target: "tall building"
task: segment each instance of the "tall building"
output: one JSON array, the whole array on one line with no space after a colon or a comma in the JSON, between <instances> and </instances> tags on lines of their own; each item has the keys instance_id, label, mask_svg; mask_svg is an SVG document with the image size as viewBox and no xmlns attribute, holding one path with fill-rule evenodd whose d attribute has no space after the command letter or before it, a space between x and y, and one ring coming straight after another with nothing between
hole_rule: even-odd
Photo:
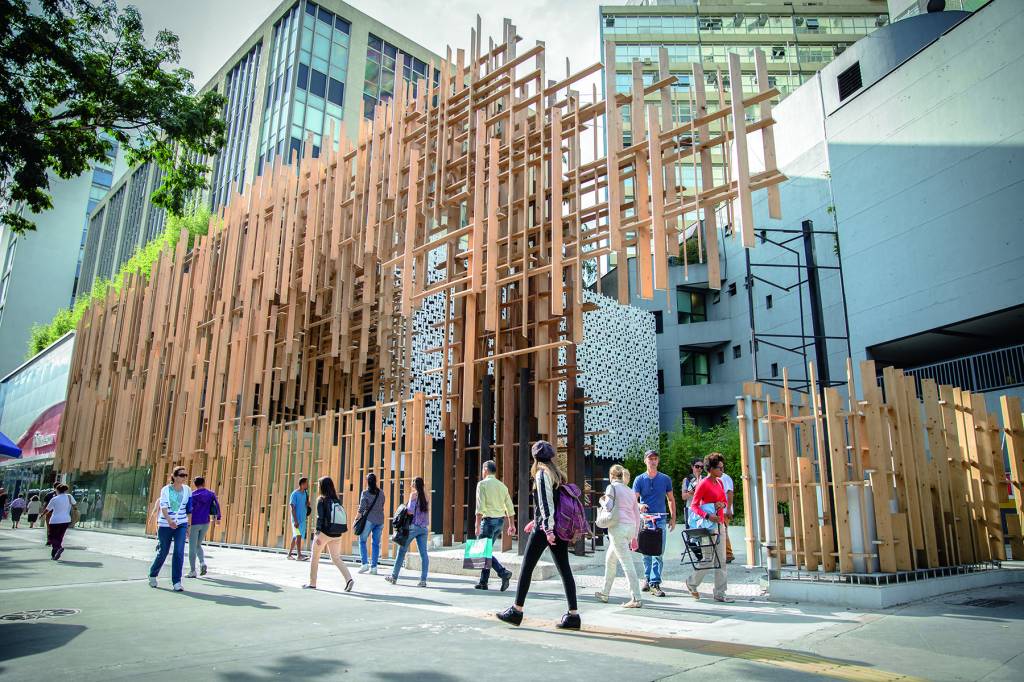
<instances>
[{"instance_id":1,"label":"tall building","mask_svg":"<svg viewBox=\"0 0 1024 682\"><path fill-rule=\"evenodd\" d=\"M228 204L234 192L261 174L264 166L293 154L302 157L307 137L312 134L313 156L318 155L324 136L333 128L336 137L342 129L354 141L363 115L372 118L376 104L394 97L396 85L439 76L440 57L340 0L318 2L286 0L249 36L201 91L218 91L225 96L226 139L224 149L212 161L210 186L202 200L214 211ZM159 168L140 165L113 186L108 197L92 214L76 296L89 290L96 279L110 278L138 248L163 231L165 212L152 205L148 197L159 182Z\"/></svg>"},{"instance_id":2,"label":"tall building","mask_svg":"<svg viewBox=\"0 0 1024 682\"><path fill-rule=\"evenodd\" d=\"M115 179L127 168L113 141L106 160L95 164L91 170L74 179L63 179L49 173L49 185L54 208L31 217L38 229L18 236L4 228L0 228L0 377L25 362L32 325L49 323L58 310L71 304L82 267L91 210L104 198Z\"/></svg>"},{"instance_id":3,"label":"tall building","mask_svg":"<svg viewBox=\"0 0 1024 682\"><path fill-rule=\"evenodd\" d=\"M823 232L812 239L818 264L843 270L820 271L821 310L831 379L846 381L846 358L889 366L991 396L1024 392L1024 221L1019 206L1024 177L1024 152L1020 144L1024 113L1006 103L1024 101L1024 83L1014 75L1024 68L1024 3L996 1L972 13L950 11L914 16L884 27L857 42L781 102L772 112L779 168L789 179L780 186L783 220L769 218L765 197L755 196L755 231L766 240L749 252L751 278L738 241L719 232L723 283L720 291L709 290L705 265L670 267L671 308L660 291L652 302L633 297L632 304L655 313L657 331L661 429L672 429L685 412L698 420L717 421L732 415L744 381L780 382L785 371L794 383L807 379L805 360L815 360L814 346L788 351L812 340L811 315L805 271L792 266L806 254L799 234L806 219ZM789 252L771 243L792 239ZM614 291L613 271L601 285Z\"/></svg>"},{"instance_id":4,"label":"tall building","mask_svg":"<svg viewBox=\"0 0 1024 682\"><path fill-rule=\"evenodd\" d=\"M937 0L888 0L888 10L893 22L930 11L929 4L933 7L933 11L939 11ZM992 0L944 0L944 10L955 11L974 11Z\"/></svg>"}]
</instances>

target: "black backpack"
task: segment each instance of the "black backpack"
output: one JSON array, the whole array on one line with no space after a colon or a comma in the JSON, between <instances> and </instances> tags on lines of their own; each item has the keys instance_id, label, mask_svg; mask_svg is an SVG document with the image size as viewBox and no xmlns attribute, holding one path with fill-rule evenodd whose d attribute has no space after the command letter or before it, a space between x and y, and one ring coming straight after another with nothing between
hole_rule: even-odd
<instances>
[{"instance_id":1,"label":"black backpack","mask_svg":"<svg viewBox=\"0 0 1024 682\"><path fill-rule=\"evenodd\" d=\"M326 499L327 507L327 517L325 527L325 532L329 535L338 536L348 531L347 518L347 513L338 499Z\"/></svg>"},{"instance_id":2,"label":"black backpack","mask_svg":"<svg viewBox=\"0 0 1024 682\"><path fill-rule=\"evenodd\" d=\"M392 530L391 541L399 545L405 545L408 540L412 516L409 512L406 504L400 504L391 520Z\"/></svg>"}]
</instances>

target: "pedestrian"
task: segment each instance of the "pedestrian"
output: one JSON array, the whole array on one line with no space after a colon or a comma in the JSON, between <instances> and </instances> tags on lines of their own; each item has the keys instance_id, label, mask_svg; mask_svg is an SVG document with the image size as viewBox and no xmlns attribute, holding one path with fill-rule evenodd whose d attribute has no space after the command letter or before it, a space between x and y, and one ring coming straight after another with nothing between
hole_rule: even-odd
<instances>
[{"instance_id":1,"label":"pedestrian","mask_svg":"<svg viewBox=\"0 0 1024 682\"><path fill-rule=\"evenodd\" d=\"M381 543L381 537L384 525L384 513L386 497L378 485L376 474L371 472L366 475L366 487L361 494L357 511L357 518L354 525L354 530L358 537L361 561L361 566L358 572L362 574L369 572L372 576L377 574ZM373 548L368 559L367 544L368 538L371 542Z\"/></svg>"},{"instance_id":2,"label":"pedestrian","mask_svg":"<svg viewBox=\"0 0 1024 682\"><path fill-rule=\"evenodd\" d=\"M581 621L577 606L576 587L568 556L569 544L555 534L555 501L558 488L567 481L567 477L558 467L554 460L556 451L548 441L540 440L532 444L531 453L534 461L531 470L535 507L535 518L523 529L530 535L522 562L514 604L496 615L501 620L515 626L522 624L523 610L535 567L545 549L549 549L561 579L569 610L555 626L562 629L580 630Z\"/></svg>"},{"instance_id":3,"label":"pedestrian","mask_svg":"<svg viewBox=\"0 0 1024 682\"><path fill-rule=\"evenodd\" d=\"M172 589L178 593L184 590L181 582L184 560L184 548L187 536L188 522L187 509L192 490L184 483L189 479L186 467L178 466L173 469L171 482L161 489L159 497L158 533L159 549L149 571L149 586L157 588L157 578L173 542L172 565Z\"/></svg>"},{"instance_id":4,"label":"pedestrian","mask_svg":"<svg viewBox=\"0 0 1024 682\"><path fill-rule=\"evenodd\" d=\"M716 529L713 533L714 551L715 557L705 557L686 581L687 588L694 599L701 599L697 589L709 570L714 570L714 588L713 597L715 601L727 603L733 601L726 598L727 578L725 549L726 543L722 535L728 531L725 522L728 504L721 478L724 472L724 459L719 453L711 453L705 459L705 466L708 476L698 484L690 503L690 511L700 517L705 519L712 518L708 510L702 509L702 505L713 504L715 509Z\"/></svg>"},{"instance_id":5,"label":"pedestrian","mask_svg":"<svg viewBox=\"0 0 1024 682\"><path fill-rule=\"evenodd\" d=\"M415 477L413 484L414 490L411 494L407 506L407 514L411 516L412 520L406 542L400 546L397 557L390 575L385 577L385 581L396 585L400 570L408 550L415 538L417 543L421 564L419 587L426 587L429 564L427 545L429 537L429 500L424 489L424 480L420 477Z\"/></svg>"},{"instance_id":6,"label":"pedestrian","mask_svg":"<svg viewBox=\"0 0 1024 682\"><path fill-rule=\"evenodd\" d=\"M344 591L350 593L355 583L341 556L341 537L348 529L344 510L332 479L326 476L318 480L319 497L317 501L315 533L311 545L311 563L308 583L302 586L306 589L316 589L319 560L325 548L331 559L346 581Z\"/></svg>"},{"instance_id":7,"label":"pedestrian","mask_svg":"<svg viewBox=\"0 0 1024 682\"><path fill-rule=\"evenodd\" d=\"M21 516L27 507L27 503L23 495L19 494L13 501L11 504L12 530L18 528Z\"/></svg>"},{"instance_id":8,"label":"pedestrian","mask_svg":"<svg viewBox=\"0 0 1024 682\"><path fill-rule=\"evenodd\" d=\"M188 515L189 541L189 560L190 570L187 577L196 578L196 559L198 555L200 565L200 576L207 574L207 566L203 549L203 543L213 520L221 521L221 511L219 502L214 492L205 487L205 478L200 475L192 479L195 487L189 499L186 509Z\"/></svg>"},{"instance_id":9,"label":"pedestrian","mask_svg":"<svg viewBox=\"0 0 1024 682\"><path fill-rule=\"evenodd\" d=\"M732 563L734 560L734 555L728 531L728 528L731 523L733 517L734 483L732 478L724 470L720 480L725 491L728 505L725 510L725 517L726 531L725 535L726 545L726 563ZM721 455L721 453L708 453L713 454Z\"/></svg>"},{"instance_id":10,"label":"pedestrian","mask_svg":"<svg viewBox=\"0 0 1024 682\"><path fill-rule=\"evenodd\" d=\"M289 512L292 529L292 536L288 552L287 559L292 559L292 551L297 550L296 561L306 561L309 557L302 555L302 542L306 532L306 521L311 511L308 499L308 478L304 476L299 477L296 489L291 494L289 500Z\"/></svg>"},{"instance_id":11,"label":"pedestrian","mask_svg":"<svg viewBox=\"0 0 1024 682\"><path fill-rule=\"evenodd\" d=\"M635 496L629 487L630 475L627 469L616 463L609 470L610 483L604 495L613 500L612 521L608 528L608 534L610 545L606 551L604 590L594 594L600 601L607 603L617 572L617 564L621 564L630 588L631 600L622 605L626 608L638 608L642 606L642 599L637 571L632 556L632 551L635 547L642 521L639 506Z\"/></svg>"},{"instance_id":12,"label":"pedestrian","mask_svg":"<svg viewBox=\"0 0 1024 682\"><path fill-rule=\"evenodd\" d=\"M75 498L68 493L68 486L64 484L58 484L55 493L47 505L46 510L48 543L51 548L51 560L59 560L64 551L63 540L65 534L72 522L72 516L77 504Z\"/></svg>"},{"instance_id":13,"label":"pedestrian","mask_svg":"<svg viewBox=\"0 0 1024 682\"><path fill-rule=\"evenodd\" d=\"M482 476L476 487L476 530L478 538L491 538L495 544L495 552L502 538L502 532L507 523L507 531L510 536L516 534L515 519L515 510L507 486L496 477L497 467L493 460L488 460L482 464ZM491 565L502 581L500 590L504 592L509 586L513 573L502 565L492 552ZM476 589L487 590L491 568L483 568Z\"/></svg>"},{"instance_id":14,"label":"pedestrian","mask_svg":"<svg viewBox=\"0 0 1024 682\"><path fill-rule=\"evenodd\" d=\"M691 474L685 478L681 487L681 495L684 507L683 522L689 529L688 514L684 512L688 508L694 492L697 486L704 477L704 461L700 458L692 460L691 467ZM699 542L694 540L687 539L687 543L699 562L703 557Z\"/></svg>"},{"instance_id":15,"label":"pedestrian","mask_svg":"<svg viewBox=\"0 0 1024 682\"><path fill-rule=\"evenodd\" d=\"M658 471L659 455L655 450L648 450L645 454L646 471L642 473L634 480L633 489L640 504L641 512L653 516L655 527L662 530L662 554L655 556L643 555L644 579L641 584L641 591L650 591L655 597L664 597L665 593L661 588L663 565L663 557L667 539L666 526L669 533L674 530L676 522L676 513L672 479L667 475Z\"/></svg>"},{"instance_id":16,"label":"pedestrian","mask_svg":"<svg viewBox=\"0 0 1024 682\"><path fill-rule=\"evenodd\" d=\"M56 488L50 488L44 495L42 502L44 511L48 507L49 503L57 493ZM44 512L43 516L44 524L47 528L45 545L50 546L51 544L48 529L48 520L49 516Z\"/></svg>"},{"instance_id":17,"label":"pedestrian","mask_svg":"<svg viewBox=\"0 0 1024 682\"><path fill-rule=\"evenodd\" d=\"M29 500L27 506L27 518L30 525L30 529L33 528L39 516L42 506L38 495L33 495Z\"/></svg>"}]
</instances>

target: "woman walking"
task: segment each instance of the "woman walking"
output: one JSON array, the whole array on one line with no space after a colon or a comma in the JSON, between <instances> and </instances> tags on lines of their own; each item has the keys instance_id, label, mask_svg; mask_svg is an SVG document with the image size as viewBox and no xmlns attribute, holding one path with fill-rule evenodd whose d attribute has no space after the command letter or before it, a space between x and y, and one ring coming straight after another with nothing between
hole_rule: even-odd
<instances>
[{"instance_id":1,"label":"woman walking","mask_svg":"<svg viewBox=\"0 0 1024 682\"><path fill-rule=\"evenodd\" d=\"M187 469L182 466L173 468L171 482L162 488L159 496L158 533L158 551L149 572L149 585L154 588L158 586L157 578L167 556L173 542L172 566L172 589L177 592L184 591L181 583L188 525L187 506L192 492L185 482L188 477Z\"/></svg>"},{"instance_id":2,"label":"woman walking","mask_svg":"<svg viewBox=\"0 0 1024 682\"><path fill-rule=\"evenodd\" d=\"M24 495L18 495L11 504L12 529L17 529L20 523L20 519L26 508L27 504Z\"/></svg>"},{"instance_id":3,"label":"woman walking","mask_svg":"<svg viewBox=\"0 0 1024 682\"><path fill-rule=\"evenodd\" d=\"M718 453L710 453L705 459L705 469L707 476L697 486L690 501L689 512L703 519L712 519L716 521L716 528L714 532L714 557L705 557L685 583L693 599L700 599L700 594L697 589L709 570L714 570L714 586L713 599L718 602L731 602L726 596L727 582L726 535L728 531L725 519L726 510L728 505L725 491L721 481L724 470L724 457ZM709 512L710 507L704 505L712 505L715 512Z\"/></svg>"},{"instance_id":4,"label":"woman walking","mask_svg":"<svg viewBox=\"0 0 1024 682\"><path fill-rule=\"evenodd\" d=\"M604 590L594 594L600 601L607 603L617 572L617 563L621 565L629 583L631 600L622 605L626 608L638 608L642 605L638 574L632 558L632 548L636 541L641 523L641 515L636 496L628 486L630 478L629 471L617 464L612 466L609 473L610 483L604 495L613 500L612 520L608 530L610 545L606 551Z\"/></svg>"},{"instance_id":5,"label":"woman walking","mask_svg":"<svg viewBox=\"0 0 1024 682\"><path fill-rule=\"evenodd\" d=\"M514 604L496 615L501 621L517 626L521 624L526 596L529 590L533 571L545 549L550 549L555 564L561 578L569 610L555 627L563 629L580 629L581 621L577 608L576 586L568 558L568 543L555 535L555 498L559 487L566 482L566 476L554 463L555 451L549 442L541 440L534 443L531 451L534 462L530 473L533 479L536 516L523 531L531 533L524 555Z\"/></svg>"},{"instance_id":6,"label":"woman walking","mask_svg":"<svg viewBox=\"0 0 1024 682\"><path fill-rule=\"evenodd\" d=\"M358 572L363 573L377 574L378 563L381 543L381 536L384 524L385 496L377 484L377 477L373 472L366 475L366 488L361 493L354 530L358 533L361 562L361 566ZM372 551L368 562L367 542L369 538L372 543Z\"/></svg>"},{"instance_id":7,"label":"woman walking","mask_svg":"<svg viewBox=\"0 0 1024 682\"><path fill-rule=\"evenodd\" d=\"M332 479L325 476L318 480L319 497L317 501L316 529L311 548L311 559L309 583L302 587L309 589L316 589L319 561L322 553L325 548L331 559L346 581L344 591L351 592L355 582L341 557L341 535L348 530L343 508Z\"/></svg>"},{"instance_id":8,"label":"woman walking","mask_svg":"<svg viewBox=\"0 0 1024 682\"><path fill-rule=\"evenodd\" d=\"M29 527L33 528L39 516L42 506L38 495L33 495L27 505L27 519L29 523Z\"/></svg>"},{"instance_id":9,"label":"woman walking","mask_svg":"<svg viewBox=\"0 0 1024 682\"><path fill-rule=\"evenodd\" d=\"M406 554L414 539L416 540L421 562L421 573L418 587L426 587L429 564L429 559L427 551L427 544L429 532L429 500L424 490L424 480L417 476L414 480L414 490L411 494L407 507L407 513L412 516L412 520L407 541L400 548L391 575L385 577L386 581L392 584L396 584Z\"/></svg>"},{"instance_id":10,"label":"woman walking","mask_svg":"<svg viewBox=\"0 0 1024 682\"><path fill-rule=\"evenodd\" d=\"M46 508L47 528L47 543L51 548L51 560L59 560L64 550L63 545L63 538L72 521L72 515L77 506L76 500L68 493L69 487L64 484L59 484L56 488L55 494L48 503Z\"/></svg>"}]
</instances>

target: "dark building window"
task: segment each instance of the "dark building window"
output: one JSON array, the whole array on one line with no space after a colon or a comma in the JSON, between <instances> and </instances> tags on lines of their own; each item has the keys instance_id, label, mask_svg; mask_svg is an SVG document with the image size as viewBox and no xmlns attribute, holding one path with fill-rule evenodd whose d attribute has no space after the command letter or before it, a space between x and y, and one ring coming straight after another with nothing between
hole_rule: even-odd
<instances>
[{"instance_id":1,"label":"dark building window","mask_svg":"<svg viewBox=\"0 0 1024 682\"><path fill-rule=\"evenodd\" d=\"M707 321L706 303L705 294L702 292L694 291L679 287L677 290L677 320L679 324L687 324L697 322L703 322Z\"/></svg>"},{"instance_id":2,"label":"dark building window","mask_svg":"<svg viewBox=\"0 0 1024 682\"><path fill-rule=\"evenodd\" d=\"M774 377L778 377L779 373L778 363L771 363L771 376Z\"/></svg>"},{"instance_id":3,"label":"dark building window","mask_svg":"<svg viewBox=\"0 0 1024 682\"><path fill-rule=\"evenodd\" d=\"M862 77L859 62L856 62L837 76L837 80L839 95L839 100L842 101L846 99L857 91L862 88Z\"/></svg>"},{"instance_id":4,"label":"dark building window","mask_svg":"<svg viewBox=\"0 0 1024 682\"><path fill-rule=\"evenodd\" d=\"M308 84L309 67L305 64L300 62L298 66L297 79L297 87L304 90L307 88Z\"/></svg>"},{"instance_id":5,"label":"dark building window","mask_svg":"<svg viewBox=\"0 0 1024 682\"><path fill-rule=\"evenodd\" d=\"M658 394L664 394L665 390L664 385L664 375L663 370L658 369L657 372Z\"/></svg>"},{"instance_id":6,"label":"dark building window","mask_svg":"<svg viewBox=\"0 0 1024 682\"><path fill-rule=\"evenodd\" d=\"M327 97L328 101L338 105L342 105L344 98L344 84L334 78L330 78Z\"/></svg>"},{"instance_id":7,"label":"dark building window","mask_svg":"<svg viewBox=\"0 0 1024 682\"><path fill-rule=\"evenodd\" d=\"M657 334L663 333L663 316L662 311L653 311L655 322L655 330Z\"/></svg>"},{"instance_id":8,"label":"dark building window","mask_svg":"<svg viewBox=\"0 0 1024 682\"><path fill-rule=\"evenodd\" d=\"M736 283L734 282L733 282L729 284L728 288L728 292L730 296L732 296L736 295L737 291Z\"/></svg>"},{"instance_id":9,"label":"dark building window","mask_svg":"<svg viewBox=\"0 0 1024 682\"><path fill-rule=\"evenodd\" d=\"M742 350L741 345L734 345L732 348L734 358L740 358L742 354Z\"/></svg>"},{"instance_id":10,"label":"dark building window","mask_svg":"<svg viewBox=\"0 0 1024 682\"><path fill-rule=\"evenodd\" d=\"M681 382L683 386L702 385L710 383L710 372L707 352L681 347L680 352Z\"/></svg>"},{"instance_id":11,"label":"dark building window","mask_svg":"<svg viewBox=\"0 0 1024 682\"><path fill-rule=\"evenodd\" d=\"M310 73L309 92L323 98L326 93L327 75L313 68Z\"/></svg>"},{"instance_id":12,"label":"dark building window","mask_svg":"<svg viewBox=\"0 0 1024 682\"><path fill-rule=\"evenodd\" d=\"M720 300L720 291L716 291L713 293L712 300L712 304L718 304Z\"/></svg>"},{"instance_id":13,"label":"dark building window","mask_svg":"<svg viewBox=\"0 0 1024 682\"><path fill-rule=\"evenodd\" d=\"M725 355L724 351L718 351L716 356L717 362L720 365L724 364L725 360Z\"/></svg>"},{"instance_id":14,"label":"dark building window","mask_svg":"<svg viewBox=\"0 0 1024 682\"><path fill-rule=\"evenodd\" d=\"M773 306L773 296L769 294L769 295L766 296L766 308L771 309Z\"/></svg>"}]
</instances>

